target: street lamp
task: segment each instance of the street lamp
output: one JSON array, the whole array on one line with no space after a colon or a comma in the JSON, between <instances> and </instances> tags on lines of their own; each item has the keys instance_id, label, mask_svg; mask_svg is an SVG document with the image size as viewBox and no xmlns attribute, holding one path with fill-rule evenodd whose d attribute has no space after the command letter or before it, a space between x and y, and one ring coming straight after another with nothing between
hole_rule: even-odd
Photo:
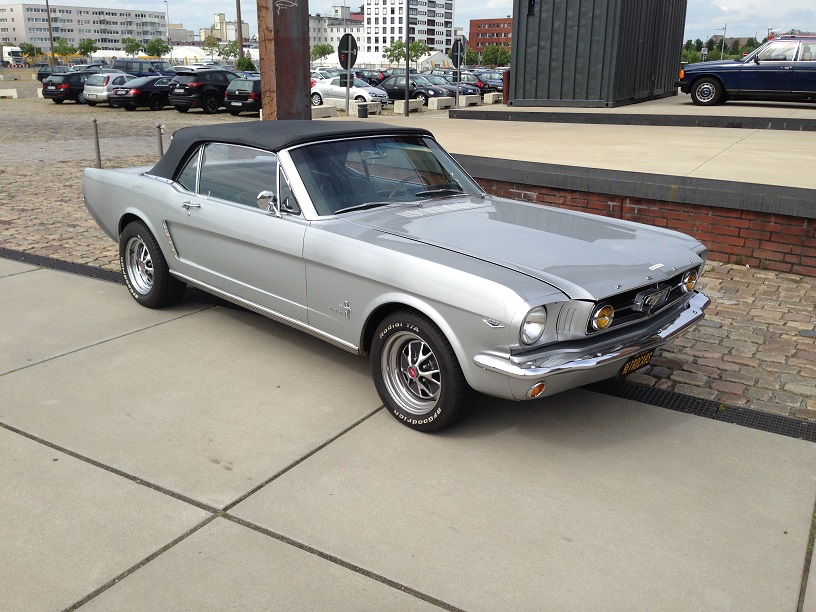
<instances>
[{"instance_id":1,"label":"street lamp","mask_svg":"<svg viewBox=\"0 0 816 612\"><path fill-rule=\"evenodd\" d=\"M721 55L720 59L722 60L724 57L724 50L725 42L727 27L727 22L721 30L723 31L723 36L721 48Z\"/></svg>"},{"instance_id":2,"label":"street lamp","mask_svg":"<svg viewBox=\"0 0 816 612\"><path fill-rule=\"evenodd\" d=\"M169 30L169 7L168 0L164 0L164 2L166 6L166 31L167 43L170 47L171 43L171 42Z\"/></svg>"}]
</instances>

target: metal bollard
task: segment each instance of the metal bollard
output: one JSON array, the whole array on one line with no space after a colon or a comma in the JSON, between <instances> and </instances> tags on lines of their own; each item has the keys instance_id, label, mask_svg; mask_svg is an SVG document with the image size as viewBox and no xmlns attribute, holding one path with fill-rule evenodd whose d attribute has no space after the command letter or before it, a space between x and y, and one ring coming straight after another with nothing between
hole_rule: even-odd
<instances>
[{"instance_id":1,"label":"metal bollard","mask_svg":"<svg viewBox=\"0 0 816 612\"><path fill-rule=\"evenodd\" d=\"M97 122L96 118L92 119L93 128L93 132L95 148L96 162L96 167L101 169L101 156L99 138Z\"/></svg>"},{"instance_id":2,"label":"metal bollard","mask_svg":"<svg viewBox=\"0 0 816 612\"><path fill-rule=\"evenodd\" d=\"M162 135L163 129L163 125L159 124L156 124L157 134L158 147L159 157L161 158L164 153Z\"/></svg>"}]
</instances>

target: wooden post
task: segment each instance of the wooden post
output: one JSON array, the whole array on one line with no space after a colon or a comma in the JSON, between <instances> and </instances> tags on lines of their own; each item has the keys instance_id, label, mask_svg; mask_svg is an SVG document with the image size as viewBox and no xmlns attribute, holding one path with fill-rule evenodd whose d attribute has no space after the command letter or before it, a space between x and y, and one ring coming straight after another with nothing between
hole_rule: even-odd
<instances>
[{"instance_id":1,"label":"wooden post","mask_svg":"<svg viewBox=\"0 0 816 612\"><path fill-rule=\"evenodd\" d=\"M309 42L308 0L257 0L260 63L263 115L264 120L291 119L311 119L310 99Z\"/></svg>"}]
</instances>

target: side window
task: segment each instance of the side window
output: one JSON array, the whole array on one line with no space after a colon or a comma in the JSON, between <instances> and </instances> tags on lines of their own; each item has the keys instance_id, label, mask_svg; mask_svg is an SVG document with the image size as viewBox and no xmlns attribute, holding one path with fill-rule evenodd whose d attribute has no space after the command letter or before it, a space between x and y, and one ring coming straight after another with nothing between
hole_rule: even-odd
<instances>
[{"instance_id":1,"label":"side window","mask_svg":"<svg viewBox=\"0 0 816 612\"><path fill-rule=\"evenodd\" d=\"M816 44L802 43L802 48L801 53L799 57L800 61L816 61Z\"/></svg>"},{"instance_id":2,"label":"side window","mask_svg":"<svg viewBox=\"0 0 816 612\"><path fill-rule=\"evenodd\" d=\"M198 148L195 153L190 157L181 173L177 177L176 182L180 184L185 190L192 192L196 192L196 183L198 170L199 152Z\"/></svg>"},{"instance_id":3,"label":"side window","mask_svg":"<svg viewBox=\"0 0 816 612\"><path fill-rule=\"evenodd\" d=\"M257 196L262 191L276 192L277 155L270 152L243 146L214 143L205 146L201 165L199 193L255 208L257 208Z\"/></svg>"}]
</instances>

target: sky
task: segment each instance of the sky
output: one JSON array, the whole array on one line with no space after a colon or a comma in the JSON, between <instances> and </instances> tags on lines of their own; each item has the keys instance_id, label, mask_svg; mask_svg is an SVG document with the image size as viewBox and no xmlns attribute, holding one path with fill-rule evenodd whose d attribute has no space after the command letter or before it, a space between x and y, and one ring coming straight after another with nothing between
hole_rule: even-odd
<instances>
[{"instance_id":1,"label":"sky","mask_svg":"<svg viewBox=\"0 0 816 612\"><path fill-rule=\"evenodd\" d=\"M704 41L714 35L721 34L724 26L728 37L744 37L756 35L760 41L766 37L769 29L784 31L794 28L810 32L816 32L816 0L688 0L688 5L684 40L699 38ZM168 0L166 4L163 0L78 0L75 4L69 0L53 0L53 5L75 5L163 11L168 8L170 23L180 23L197 34L199 29L212 25L214 13L224 13L228 21L236 18L236 0ZM467 36L470 19L504 17L512 15L513 0L457 0L455 25L463 27ZM241 0L242 19L249 24L251 34L257 34L256 0ZM343 4L343 0L311 0L308 5L310 14L329 14L334 4ZM363 0L346 0L346 5L358 9Z\"/></svg>"}]
</instances>

